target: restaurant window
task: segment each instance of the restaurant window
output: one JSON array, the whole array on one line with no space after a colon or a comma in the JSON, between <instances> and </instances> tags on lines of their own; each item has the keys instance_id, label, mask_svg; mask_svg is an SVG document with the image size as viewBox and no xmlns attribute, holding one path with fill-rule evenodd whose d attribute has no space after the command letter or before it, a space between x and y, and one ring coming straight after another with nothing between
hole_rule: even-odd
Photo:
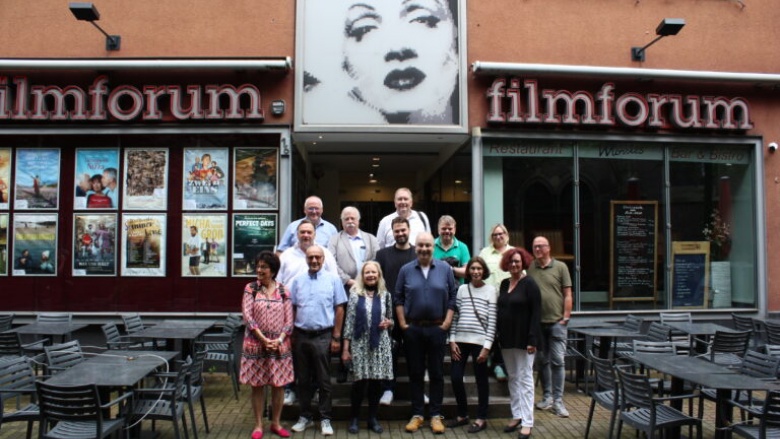
<instances>
[{"instance_id":1,"label":"restaurant window","mask_svg":"<svg viewBox=\"0 0 780 439\"><path fill-rule=\"evenodd\" d=\"M685 143L596 140L592 141L555 141L528 139L493 138L484 140L486 228L496 222L504 222L510 231L510 244L528 249L536 235L547 235L553 257L567 264L571 273L576 311L619 310L750 308L758 306L757 237L755 166L752 157L752 144ZM488 194L504 194L500 217L490 205L494 198Z\"/></svg>"}]
</instances>

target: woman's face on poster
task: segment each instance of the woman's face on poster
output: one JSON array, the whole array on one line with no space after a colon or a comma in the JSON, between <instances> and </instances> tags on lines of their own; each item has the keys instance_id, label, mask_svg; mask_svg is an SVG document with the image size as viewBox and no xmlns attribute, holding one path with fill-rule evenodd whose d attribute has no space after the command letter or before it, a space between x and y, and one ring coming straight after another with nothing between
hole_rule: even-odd
<instances>
[{"instance_id":1,"label":"woman's face on poster","mask_svg":"<svg viewBox=\"0 0 780 439\"><path fill-rule=\"evenodd\" d=\"M349 5L344 28L345 39L343 67L349 76L356 81L356 91L364 102L386 114L422 111L424 116L437 116L450 106L450 98L457 84L458 66L456 23L448 4L448 0L367 0Z\"/></svg>"}]
</instances>

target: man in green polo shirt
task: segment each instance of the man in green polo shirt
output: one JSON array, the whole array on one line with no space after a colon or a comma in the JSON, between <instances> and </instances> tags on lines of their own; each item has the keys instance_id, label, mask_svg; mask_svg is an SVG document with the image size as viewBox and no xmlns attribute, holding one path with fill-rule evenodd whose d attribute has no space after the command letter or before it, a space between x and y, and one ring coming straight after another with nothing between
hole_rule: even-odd
<instances>
[{"instance_id":1,"label":"man in green polo shirt","mask_svg":"<svg viewBox=\"0 0 780 439\"><path fill-rule=\"evenodd\" d=\"M442 215L438 222L438 229L439 237L435 239L434 246L434 259L443 260L452 266L455 276L462 281L466 275L465 267L470 259L470 252L466 245L455 238L456 228L456 222L454 218L448 215Z\"/></svg>"}]
</instances>

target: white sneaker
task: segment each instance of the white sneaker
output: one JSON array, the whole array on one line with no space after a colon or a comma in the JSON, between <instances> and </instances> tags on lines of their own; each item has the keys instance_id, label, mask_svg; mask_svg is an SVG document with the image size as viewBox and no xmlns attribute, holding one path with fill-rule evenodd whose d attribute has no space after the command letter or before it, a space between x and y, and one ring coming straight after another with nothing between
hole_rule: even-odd
<instances>
[{"instance_id":1,"label":"white sneaker","mask_svg":"<svg viewBox=\"0 0 780 439\"><path fill-rule=\"evenodd\" d=\"M330 420L324 418L321 422L321 434L324 436L332 436L334 433Z\"/></svg>"},{"instance_id":2,"label":"white sneaker","mask_svg":"<svg viewBox=\"0 0 780 439\"><path fill-rule=\"evenodd\" d=\"M552 412L559 417L564 418L568 418L570 415L563 403L563 401L555 401L553 405Z\"/></svg>"},{"instance_id":3,"label":"white sneaker","mask_svg":"<svg viewBox=\"0 0 780 439\"><path fill-rule=\"evenodd\" d=\"M389 390L386 390L383 394L379 401L380 406L381 405L388 406L392 404L394 398L393 391Z\"/></svg>"},{"instance_id":4,"label":"white sneaker","mask_svg":"<svg viewBox=\"0 0 780 439\"><path fill-rule=\"evenodd\" d=\"M426 394L424 394L424 404L428 405L430 401L428 395Z\"/></svg>"},{"instance_id":5,"label":"white sneaker","mask_svg":"<svg viewBox=\"0 0 780 439\"><path fill-rule=\"evenodd\" d=\"M291 428L294 432L302 432L306 430L308 428L314 425L313 421L305 417L301 416L298 420Z\"/></svg>"},{"instance_id":6,"label":"white sneaker","mask_svg":"<svg viewBox=\"0 0 780 439\"><path fill-rule=\"evenodd\" d=\"M297 400L297 399L296 395L294 391L290 389L285 389L284 394L284 400L283 404L286 406L291 406L295 404Z\"/></svg>"}]
</instances>

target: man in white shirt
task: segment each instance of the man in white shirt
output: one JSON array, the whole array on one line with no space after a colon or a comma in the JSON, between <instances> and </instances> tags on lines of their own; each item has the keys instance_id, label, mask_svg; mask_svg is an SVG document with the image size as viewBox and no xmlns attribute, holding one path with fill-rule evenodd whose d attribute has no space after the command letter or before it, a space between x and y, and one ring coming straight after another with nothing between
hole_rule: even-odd
<instances>
[{"instance_id":1,"label":"man in white shirt","mask_svg":"<svg viewBox=\"0 0 780 439\"><path fill-rule=\"evenodd\" d=\"M316 237L315 226L309 219L303 219L298 223L297 230L297 244L289 248L282 253L280 257L280 269L277 275L277 281L288 287L291 285L293 279L299 275L308 271L309 267L306 258L306 250L315 243ZM338 277L337 265L334 257L330 251L323 247L324 257L324 261L323 270L330 272Z\"/></svg>"},{"instance_id":2,"label":"man in white shirt","mask_svg":"<svg viewBox=\"0 0 780 439\"><path fill-rule=\"evenodd\" d=\"M314 225L316 233L315 243L326 248L331 237L337 234L337 230L335 226L321 217L324 211L322 200L316 196L310 196L305 200L304 207L304 211L305 217L292 222L287 227L277 247L277 254L280 254L289 248L295 246L297 239L297 228L302 220L307 219Z\"/></svg>"},{"instance_id":3,"label":"man in white shirt","mask_svg":"<svg viewBox=\"0 0 780 439\"><path fill-rule=\"evenodd\" d=\"M384 217L379 224L377 234L377 238L380 248L389 247L395 245L395 240L391 223L393 219L399 216L406 219L409 223L409 241L410 245L414 246L416 236L422 232L431 232L430 223L424 212L412 210L413 202L412 194L410 189L404 187L397 189L394 196L394 200L396 211Z\"/></svg>"}]
</instances>

